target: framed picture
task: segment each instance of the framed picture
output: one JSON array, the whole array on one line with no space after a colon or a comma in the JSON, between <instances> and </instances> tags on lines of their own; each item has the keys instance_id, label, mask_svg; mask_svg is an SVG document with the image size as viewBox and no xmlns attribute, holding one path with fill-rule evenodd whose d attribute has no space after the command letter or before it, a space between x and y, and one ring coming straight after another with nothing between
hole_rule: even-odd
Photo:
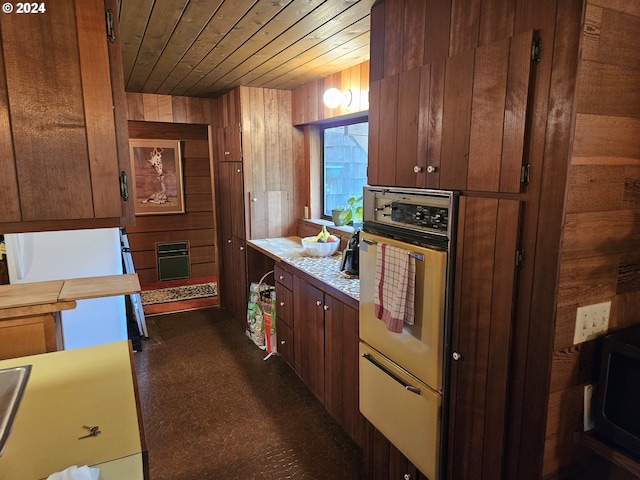
<instances>
[{"instance_id":1,"label":"framed picture","mask_svg":"<svg viewBox=\"0 0 640 480\"><path fill-rule=\"evenodd\" d=\"M175 140L164 140L130 139L130 154L134 179L133 184L133 199L135 203L135 215L177 214L185 212L183 188L181 141Z\"/></svg>"}]
</instances>

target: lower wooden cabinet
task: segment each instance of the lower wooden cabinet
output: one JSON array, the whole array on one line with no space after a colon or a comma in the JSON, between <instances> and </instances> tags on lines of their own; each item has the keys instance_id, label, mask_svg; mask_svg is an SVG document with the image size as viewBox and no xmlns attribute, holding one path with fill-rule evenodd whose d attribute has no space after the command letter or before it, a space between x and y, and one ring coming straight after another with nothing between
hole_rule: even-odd
<instances>
[{"instance_id":1,"label":"lower wooden cabinet","mask_svg":"<svg viewBox=\"0 0 640 480\"><path fill-rule=\"evenodd\" d=\"M57 347L55 326L53 313L37 315L5 320L0 321L0 360L44 353L56 351Z\"/></svg>"}]
</instances>

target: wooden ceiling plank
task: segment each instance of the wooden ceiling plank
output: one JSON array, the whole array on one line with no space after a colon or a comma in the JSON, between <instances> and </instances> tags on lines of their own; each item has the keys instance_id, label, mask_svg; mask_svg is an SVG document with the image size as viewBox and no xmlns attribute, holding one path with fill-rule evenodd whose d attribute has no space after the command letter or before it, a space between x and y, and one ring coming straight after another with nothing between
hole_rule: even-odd
<instances>
[{"instance_id":1,"label":"wooden ceiling plank","mask_svg":"<svg viewBox=\"0 0 640 480\"><path fill-rule=\"evenodd\" d=\"M291 89L315 79L327 76L332 73L347 68L357 63L361 63L369 59L369 53L367 49L369 45L370 36L368 31L359 36L341 45L310 60L304 64L292 66L291 70L283 72L281 76L260 84L261 87L266 88Z\"/></svg>"},{"instance_id":2,"label":"wooden ceiling plank","mask_svg":"<svg viewBox=\"0 0 640 480\"><path fill-rule=\"evenodd\" d=\"M121 3L120 27L121 45L125 85L127 85L135 64L136 59L144 36L150 14L153 7L153 0L139 0L134 2L127 1Z\"/></svg>"},{"instance_id":3,"label":"wooden ceiling plank","mask_svg":"<svg viewBox=\"0 0 640 480\"><path fill-rule=\"evenodd\" d=\"M206 56L217 47L218 43L232 30L239 20L247 14L255 4L257 0L224 0L214 16L191 45L189 49L178 62L171 72L165 78L156 93L163 94L170 94L176 85L187 77L190 73L202 60Z\"/></svg>"},{"instance_id":4,"label":"wooden ceiling plank","mask_svg":"<svg viewBox=\"0 0 640 480\"><path fill-rule=\"evenodd\" d=\"M345 8L349 4L324 4L311 14L303 18L287 32L263 48L272 52L269 58L255 56L247 58L239 67L232 71L228 72L214 84L211 84L201 91L226 90L241 84L250 84L263 75L280 66L338 32L349 31L342 26L354 24L370 15L370 5L374 0L367 0L353 5L349 8ZM322 24L319 23L326 19Z\"/></svg>"},{"instance_id":5,"label":"wooden ceiling plank","mask_svg":"<svg viewBox=\"0 0 640 480\"><path fill-rule=\"evenodd\" d=\"M217 0L214 2L190 2L166 45L162 54L154 66L147 81L143 87L143 91L154 92L158 89L163 82L167 74L171 72L193 44L201 33L211 21L224 0Z\"/></svg>"},{"instance_id":6,"label":"wooden ceiling plank","mask_svg":"<svg viewBox=\"0 0 640 480\"><path fill-rule=\"evenodd\" d=\"M282 77L283 81L269 88L283 89L285 90L292 89L318 78L326 77L331 72L340 71L345 69L352 65L359 63L366 63L369 59L369 46L366 39L361 39L361 47L351 50L346 54L316 68L309 70L303 75L297 78L290 76ZM365 107L360 110L366 110Z\"/></svg>"},{"instance_id":7,"label":"wooden ceiling plank","mask_svg":"<svg viewBox=\"0 0 640 480\"><path fill-rule=\"evenodd\" d=\"M225 59L260 30L264 24L268 23L283 9L293 0L282 0L279 2L266 1L258 1L254 6L214 48L202 60L202 61L191 70L188 75L173 88L170 93L173 95L188 95L189 90L205 75L206 75L219 65L221 61Z\"/></svg>"},{"instance_id":8,"label":"wooden ceiling plank","mask_svg":"<svg viewBox=\"0 0 640 480\"><path fill-rule=\"evenodd\" d=\"M294 0L276 15L250 38L228 56L213 70L199 80L186 94L190 95L204 90L208 90L208 86L217 83L223 77L245 62L248 58L258 62L272 56L274 51L278 51L276 41L283 36L289 36L288 32L303 19L312 15L318 22L322 20L316 18L319 8L326 0ZM335 6L332 10L336 15Z\"/></svg>"},{"instance_id":9,"label":"wooden ceiling plank","mask_svg":"<svg viewBox=\"0 0 640 480\"><path fill-rule=\"evenodd\" d=\"M285 74L291 74L295 75L304 73L302 69L311 62L320 57L328 52L333 52L333 57L338 53L333 51L345 45L349 45L354 38L357 38L366 33L368 39L370 20L367 16L349 27L348 31L357 33L348 35L349 41L345 42L346 34L342 31L335 34L297 56L288 61L252 82L256 84L267 84ZM300 72L295 71L300 68Z\"/></svg>"},{"instance_id":10,"label":"wooden ceiling plank","mask_svg":"<svg viewBox=\"0 0 640 480\"><path fill-rule=\"evenodd\" d=\"M141 91L155 65L163 51L171 35L174 31L189 0L156 0L149 18L149 22L134 66L128 81L128 87L135 91Z\"/></svg>"}]
</instances>

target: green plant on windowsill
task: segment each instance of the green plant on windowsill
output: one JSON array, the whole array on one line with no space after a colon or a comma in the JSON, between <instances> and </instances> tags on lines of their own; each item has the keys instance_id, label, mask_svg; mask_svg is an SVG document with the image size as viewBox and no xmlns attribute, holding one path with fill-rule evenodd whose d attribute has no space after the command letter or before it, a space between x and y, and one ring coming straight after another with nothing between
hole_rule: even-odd
<instances>
[{"instance_id":1,"label":"green plant on windowsill","mask_svg":"<svg viewBox=\"0 0 640 480\"><path fill-rule=\"evenodd\" d=\"M353 196L347 200L348 206L339 206L335 209L332 210L332 220L336 226L342 226L347 224L353 220L354 224L354 227L361 224L363 216L362 196L357 197Z\"/></svg>"}]
</instances>

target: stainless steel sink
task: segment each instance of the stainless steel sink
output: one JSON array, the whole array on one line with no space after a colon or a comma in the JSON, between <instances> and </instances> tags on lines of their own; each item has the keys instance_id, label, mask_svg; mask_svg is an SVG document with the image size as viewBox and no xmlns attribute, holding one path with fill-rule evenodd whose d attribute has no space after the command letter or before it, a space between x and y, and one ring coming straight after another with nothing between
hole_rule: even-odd
<instances>
[{"instance_id":1,"label":"stainless steel sink","mask_svg":"<svg viewBox=\"0 0 640 480\"><path fill-rule=\"evenodd\" d=\"M6 443L25 388L31 371L31 365L27 365L12 368L0 369L0 456L2 455Z\"/></svg>"}]
</instances>

